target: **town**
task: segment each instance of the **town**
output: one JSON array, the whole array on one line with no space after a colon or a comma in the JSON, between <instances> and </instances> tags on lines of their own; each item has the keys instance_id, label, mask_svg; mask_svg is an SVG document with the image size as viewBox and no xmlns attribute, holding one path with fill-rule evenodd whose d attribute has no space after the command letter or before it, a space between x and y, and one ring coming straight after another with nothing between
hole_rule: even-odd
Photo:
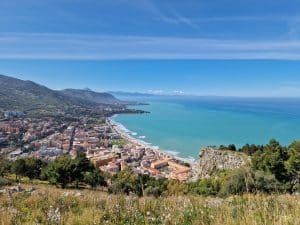
<instances>
[{"instance_id":1,"label":"town","mask_svg":"<svg viewBox=\"0 0 300 225\"><path fill-rule=\"evenodd\" d=\"M120 126L107 118L102 118L98 119L82 116L70 121L52 117L34 118L27 118L21 113L13 112L5 115L5 119L0 121L0 154L5 155L12 161L24 157L34 157L42 160L46 162L50 162L63 155L69 155L74 159L79 152L85 153L87 158L98 168L103 171L113 175L129 167L137 174L145 174L158 179L163 178L178 180L184 182L188 180L191 169L189 164L173 156L163 152L133 138L119 127Z\"/></svg>"}]
</instances>

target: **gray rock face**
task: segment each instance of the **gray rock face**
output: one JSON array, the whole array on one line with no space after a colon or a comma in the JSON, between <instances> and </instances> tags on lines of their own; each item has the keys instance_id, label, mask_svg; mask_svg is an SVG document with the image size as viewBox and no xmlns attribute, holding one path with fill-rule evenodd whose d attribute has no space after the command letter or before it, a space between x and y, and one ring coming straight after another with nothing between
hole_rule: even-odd
<instances>
[{"instance_id":1,"label":"gray rock face","mask_svg":"<svg viewBox=\"0 0 300 225\"><path fill-rule=\"evenodd\" d=\"M202 149L200 153L200 158L197 163L195 163L192 169L191 179L190 180L195 182L196 181L200 179L211 177L214 173L218 171L235 169L245 165L248 159L247 156L241 153L237 152L221 150L217 150L210 147L209 147Z\"/></svg>"}]
</instances>

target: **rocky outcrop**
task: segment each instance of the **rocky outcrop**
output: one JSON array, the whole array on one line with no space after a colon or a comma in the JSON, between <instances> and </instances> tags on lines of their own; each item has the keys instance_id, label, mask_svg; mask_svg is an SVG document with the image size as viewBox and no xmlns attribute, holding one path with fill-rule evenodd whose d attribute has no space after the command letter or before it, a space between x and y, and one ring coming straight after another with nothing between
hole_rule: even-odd
<instances>
[{"instance_id":1,"label":"rocky outcrop","mask_svg":"<svg viewBox=\"0 0 300 225\"><path fill-rule=\"evenodd\" d=\"M205 148L200 151L200 158L194 165L192 169L191 180L192 181L197 181L197 180L205 178L210 177L218 171L229 170L233 169L238 168L246 164L249 159L248 158L245 154L238 152L223 150L217 150L213 148L209 147Z\"/></svg>"}]
</instances>

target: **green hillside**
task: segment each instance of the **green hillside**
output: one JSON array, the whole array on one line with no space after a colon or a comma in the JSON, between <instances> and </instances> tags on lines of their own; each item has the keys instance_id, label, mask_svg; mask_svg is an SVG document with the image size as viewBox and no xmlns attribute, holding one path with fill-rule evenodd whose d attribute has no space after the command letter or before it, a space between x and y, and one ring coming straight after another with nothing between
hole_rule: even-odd
<instances>
[{"instance_id":1,"label":"green hillside","mask_svg":"<svg viewBox=\"0 0 300 225\"><path fill-rule=\"evenodd\" d=\"M56 91L30 81L26 81L2 75L0 75L0 111L23 111L28 114L47 113L63 112L72 108L90 108L112 104L119 103L121 102L111 95L106 93L98 93L90 91L78 90L71 89L63 91Z\"/></svg>"},{"instance_id":2,"label":"green hillside","mask_svg":"<svg viewBox=\"0 0 300 225\"><path fill-rule=\"evenodd\" d=\"M123 104L123 102L119 100L112 95L108 93L101 93L95 92L89 89L66 89L59 92L68 97L74 97L81 100L98 103L99 104Z\"/></svg>"}]
</instances>

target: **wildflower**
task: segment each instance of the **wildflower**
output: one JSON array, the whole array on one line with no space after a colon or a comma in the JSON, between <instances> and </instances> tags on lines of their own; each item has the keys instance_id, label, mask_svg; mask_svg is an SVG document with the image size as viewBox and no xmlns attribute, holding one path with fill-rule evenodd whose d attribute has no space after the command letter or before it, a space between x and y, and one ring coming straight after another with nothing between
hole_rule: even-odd
<instances>
[{"instance_id":1,"label":"wildflower","mask_svg":"<svg viewBox=\"0 0 300 225\"><path fill-rule=\"evenodd\" d=\"M59 224L61 220L61 216L60 209L58 208L54 209L53 206L50 206L48 213L47 212L48 222L49 220L51 224Z\"/></svg>"}]
</instances>

